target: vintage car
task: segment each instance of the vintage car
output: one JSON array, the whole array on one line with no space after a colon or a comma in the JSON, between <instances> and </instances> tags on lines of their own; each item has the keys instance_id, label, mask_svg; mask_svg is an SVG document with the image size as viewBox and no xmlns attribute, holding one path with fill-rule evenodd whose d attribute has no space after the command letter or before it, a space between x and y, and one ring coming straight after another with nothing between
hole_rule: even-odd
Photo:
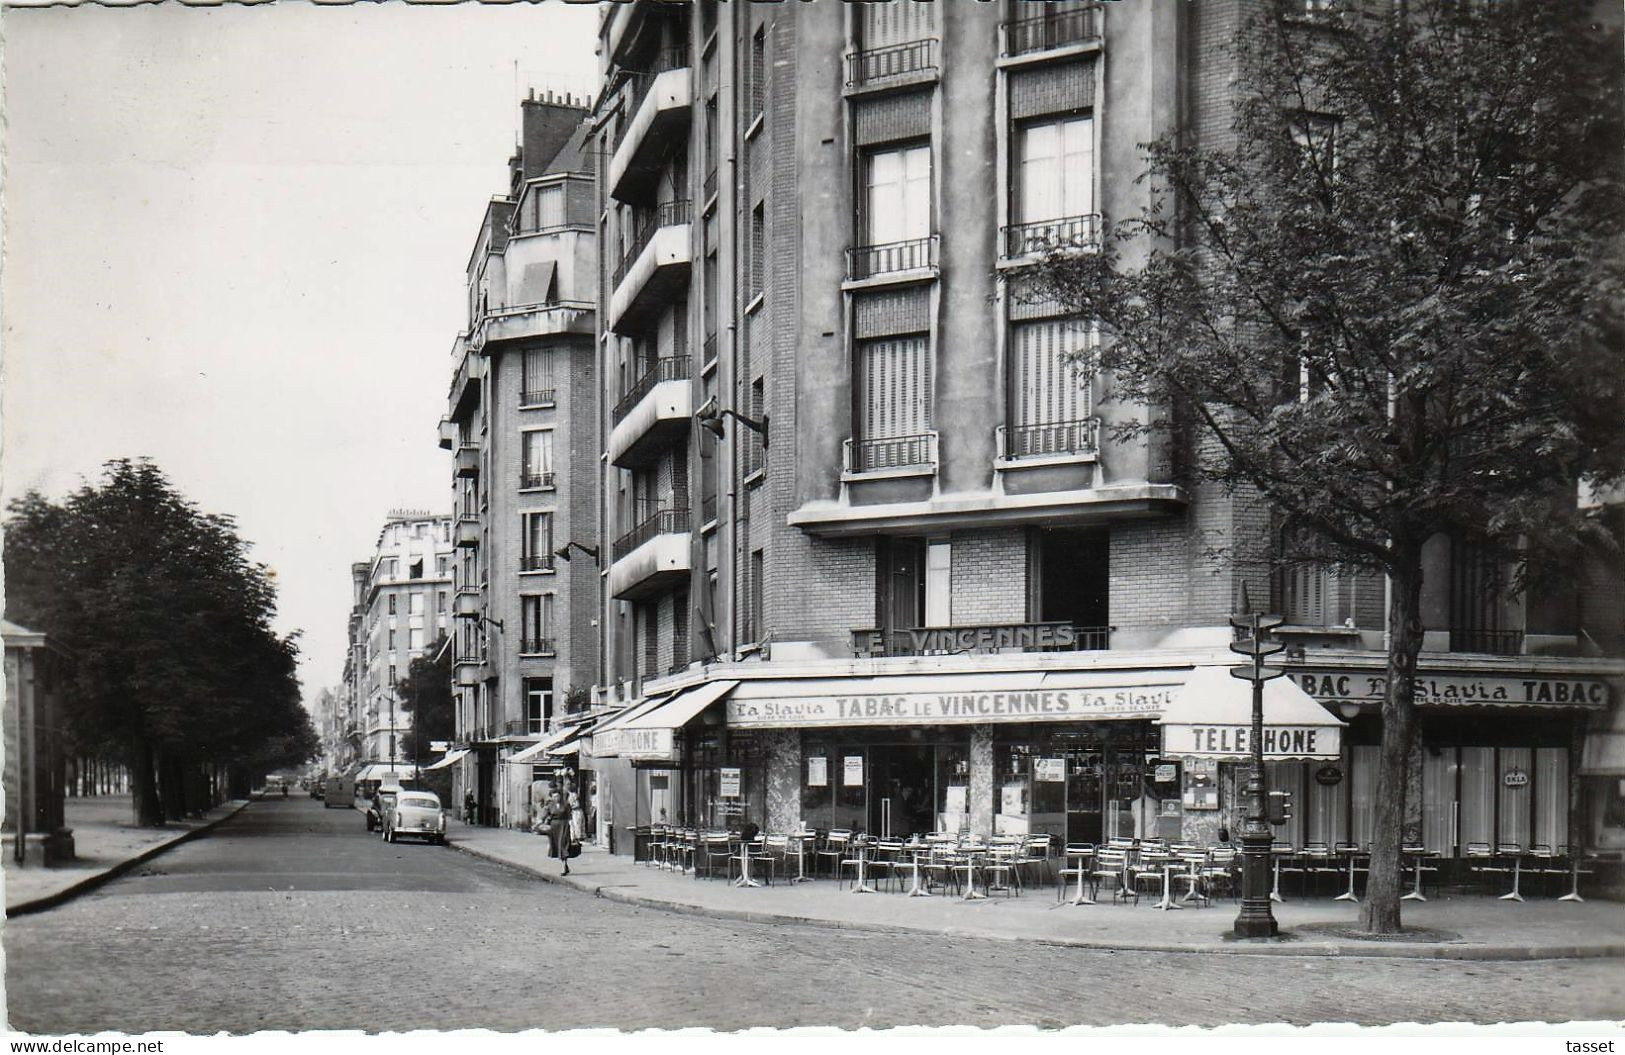
<instances>
[{"instance_id":1,"label":"vintage car","mask_svg":"<svg viewBox=\"0 0 1625 1055\"><path fill-rule=\"evenodd\" d=\"M438 797L434 792L415 790L399 790L386 812L384 820L384 839L391 843L405 837L418 837L433 843L444 843L446 828L446 814Z\"/></svg>"},{"instance_id":2,"label":"vintage car","mask_svg":"<svg viewBox=\"0 0 1625 1055\"><path fill-rule=\"evenodd\" d=\"M368 800L365 808L367 831L376 831L388 836L384 825L396 797L403 790L397 785L380 785Z\"/></svg>"}]
</instances>

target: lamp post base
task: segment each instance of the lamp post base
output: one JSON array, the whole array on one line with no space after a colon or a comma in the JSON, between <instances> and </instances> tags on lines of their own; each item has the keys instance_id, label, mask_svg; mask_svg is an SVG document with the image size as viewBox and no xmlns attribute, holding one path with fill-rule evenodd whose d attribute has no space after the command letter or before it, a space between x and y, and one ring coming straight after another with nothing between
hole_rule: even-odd
<instances>
[{"instance_id":1,"label":"lamp post base","mask_svg":"<svg viewBox=\"0 0 1625 1055\"><path fill-rule=\"evenodd\" d=\"M1237 938L1266 938L1276 936L1279 932L1278 922L1273 915L1271 903L1271 834L1260 820L1249 818L1241 837L1243 847L1242 864L1242 902L1232 930Z\"/></svg>"}]
</instances>

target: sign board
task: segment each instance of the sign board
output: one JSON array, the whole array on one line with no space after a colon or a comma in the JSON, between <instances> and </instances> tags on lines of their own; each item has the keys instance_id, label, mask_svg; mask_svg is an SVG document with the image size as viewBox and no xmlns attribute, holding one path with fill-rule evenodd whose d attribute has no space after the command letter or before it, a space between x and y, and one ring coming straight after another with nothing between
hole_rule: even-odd
<instances>
[{"instance_id":1,"label":"sign board","mask_svg":"<svg viewBox=\"0 0 1625 1055\"><path fill-rule=\"evenodd\" d=\"M1495 677L1460 674L1419 673L1415 680L1414 702L1422 706L1553 706L1600 710L1606 708L1610 699L1608 682L1596 679L1525 676ZM1308 694L1325 704L1381 704L1387 682L1384 674L1363 671L1315 670L1294 672L1290 675Z\"/></svg>"},{"instance_id":2,"label":"sign board","mask_svg":"<svg viewBox=\"0 0 1625 1055\"><path fill-rule=\"evenodd\" d=\"M1182 800L1184 808L1188 810L1215 810L1219 808L1217 761L1212 759L1193 759L1184 765L1184 784Z\"/></svg>"},{"instance_id":3,"label":"sign board","mask_svg":"<svg viewBox=\"0 0 1625 1055\"><path fill-rule=\"evenodd\" d=\"M807 787L824 787L828 785L828 759L821 755L807 757Z\"/></svg>"},{"instance_id":4,"label":"sign board","mask_svg":"<svg viewBox=\"0 0 1625 1055\"><path fill-rule=\"evenodd\" d=\"M843 757L843 777L842 784L846 787L862 787L864 782L864 758L860 755L851 755Z\"/></svg>"},{"instance_id":5,"label":"sign board","mask_svg":"<svg viewBox=\"0 0 1625 1055\"><path fill-rule=\"evenodd\" d=\"M1202 724L1164 725L1162 729L1164 753L1186 757L1204 757L1237 760L1251 757L1251 726ZM1263 752L1266 760L1317 758L1337 759L1340 755L1340 726L1265 725L1263 729Z\"/></svg>"},{"instance_id":6,"label":"sign board","mask_svg":"<svg viewBox=\"0 0 1625 1055\"><path fill-rule=\"evenodd\" d=\"M730 699L727 704L727 724L732 728L991 723L1080 720L1104 718L1157 718L1171 704L1174 684L1094 689L949 693L908 692L885 695L836 695L758 699Z\"/></svg>"},{"instance_id":7,"label":"sign board","mask_svg":"<svg viewBox=\"0 0 1625 1055\"><path fill-rule=\"evenodd\" d=\"M719 795L726 798L736 798L741 796L742 770L736 767L722 767L720 771L720 784Z\"/></svg>"},{"instance_id":8,"label":"sign board","mask_svg":"<svg viewBox=\"0 0 1625 1055\"><path fill-rule=\"evenodd\" d=\"M950 785L945 789L944 806L944 812L959 815L965 814L968 810L968 787L961 785Z\"/></svg>"},{"instance_id":9,"label":"sign board","mask_svg":"<svg viewBox=\"0 0 1625 1055\"><path fill-rule=\"evenodd\" d=\"M1176 764L1157 764L1154 769L1154 782L1161 783L1167 783L1176 780L1178 776L1178 768Z\"/></svg>"},{"instance_id":10,"label":"sign board","mask_svg":"<svg viewBox=\"0 0 1625 1055\"><path fill-rule=\"evenodd\" d=\"M1343 772L1340 767L1333 765L1327 765L1315 769L1314 778L1317 784L1324 786L1335 786L1343 780Z\"/></svg>"},{"instance_id":11,"label":"sign board","mask_svg":"<svg viewBox=\"0 0 1625 1055\"><path fill-rule=\"evenodd\" d=\"M1506 771L1503 777L1503 784L1510 789L1517 789L1526 787L1530 781L1527 772L1520 768L1514 767Z\"/></svg>"},{"instance_id":12,"label":"sign board","mask_svg":"<svg viewBox=\"0 0 1625 1055\"><path fill-rule=\"evenodd\" d=\"M673 730L666 728L616 728L594 734L593 753L598 757L621 757L631 759L676 761L676 754Z\"/></svg>"},{"instance_id":13,"label":"sign board","mask_svg":"<svg viewBox=\"0 0 1625 1055\"><path fill-rule=\"evenodd\" d=\"M1071 624L1063 622L975 625L891 630L863 629L853 630L853 653L858 656L887 655L918 655L932 653L988 652L1003 649L1026 650L1048 648L1070 650L1076 647L1077 631Z\"/></svg>"},{"instance_id":14,"label":"sign board","mask_svg":"<svg viewBox=\"0 0 1625 1055\"><path fill-rule=\"evenodd\" d=\"M1047 782L1065 782L1065 758L1040 758L1033 761L1034 781Z\"/></svg>"}]
</instances>

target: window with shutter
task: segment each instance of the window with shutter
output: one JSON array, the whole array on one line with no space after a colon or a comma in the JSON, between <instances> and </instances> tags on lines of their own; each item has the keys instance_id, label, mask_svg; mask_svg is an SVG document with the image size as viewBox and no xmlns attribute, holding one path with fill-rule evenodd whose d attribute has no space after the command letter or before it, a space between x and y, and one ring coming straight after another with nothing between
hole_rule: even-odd
<instances>
[{"instance_id":1,"label":"window with shutter","mask_svg":"<svg viewBox=\"0 0 1625 1055\"><path fill-rule=\"evenodd\" d=\"M538 405L554 402L553 353L550 349L532 348L525 351L522 361L521 396L521 405Z\"/></svg>"},{"instance_id":2,"label":"window with shutter","mask_svg":"<svg viewBox=\"0 0 1625 1055\"><path fill-rule=\"evenodd\" d=\"M1050 319L1016 324L1010 331L1011 422L1003 456L1016 457L1076 453L1093 450L1097 441L1092 415L1092 375L1086 374L1077 356L1092 346L1093 329L1075 320Z\"/></svg>"},{"instance_id":3,"label":"window with shutter","mask_svg":"<svg viewBox=\"0 0 1625 1055\"><path fill-rule=\"evenodd\" d=\"M935 33L935 4L925 0L902 0L898 2L887 1L862 4L860 25L861 45L864 49L875 49L927 38Z\"/></svg>"},{"instance_id":4,"label":"window with shutter","mask_svg":"<svg viewBox=\"0 0 1625 1055\"><path fill-rule=\"evenodd\" d=\"M926 464L933 458L928 437L932 426L932 367L926 335L915 335L862 341L858 346L858 379L859 401L855 470Z\"/></svg>"}]
</instances>

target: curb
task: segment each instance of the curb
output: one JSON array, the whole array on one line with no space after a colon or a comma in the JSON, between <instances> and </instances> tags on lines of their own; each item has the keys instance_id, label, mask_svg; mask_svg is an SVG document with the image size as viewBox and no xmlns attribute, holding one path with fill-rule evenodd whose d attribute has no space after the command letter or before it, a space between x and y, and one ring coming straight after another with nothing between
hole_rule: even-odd
<instances>
[{"instance_id":1,"label":"curb","mask_svg":"<svg viewBox=\"0 0 1625 1055\"><path fill-rule=\"evenodd\" d=\"M922 934L954 938L1015 942L1058 947L1105 951L1293 957L1410 959L1476 961L1512 961L1617 958L1625 957L1625 944L1531 946L1422 943L1385 943L1307 942L1272 945L1235 943L1209 946L1161 942L1117 942L1094 939L1057 937L1039 938L935 927L915 927L803 916L744 909L708 909L694 904L635 894L550 872L450 840L447 845L463 853L515 869L547 882L619 903L685 915L771 925L803 925L835 930L893 935Z\"/></svg>"},{"instance_id":2,"label":"curb","mask_svg":"<svg viewBox=\"0 0 1625 1055\"><path fill-rule=\"evenodd\" d=\"M225 822L235 817L251 804L252 799L245 799L231 811L207 823L181 833L173 838L153 845L135 856L119 862L100 872L92 874L59 891L7 907L5 915L8 919L51 909L103 885L177 846L206 834Z\"/></svg>"}]
</instances>

